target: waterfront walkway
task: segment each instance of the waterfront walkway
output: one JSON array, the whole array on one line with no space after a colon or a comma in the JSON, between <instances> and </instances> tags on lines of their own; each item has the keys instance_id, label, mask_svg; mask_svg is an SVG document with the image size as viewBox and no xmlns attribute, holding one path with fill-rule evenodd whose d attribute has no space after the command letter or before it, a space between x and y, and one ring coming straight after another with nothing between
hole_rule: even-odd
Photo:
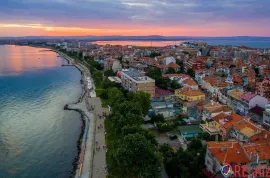
<instances>
[{"instance_id":1,"label":"waterfront walkway","mask_svg":"<svg viewBox=\"0 0 270 178\"><path fill-rule=\"evenodd\" d=\"M107 173L106 164L106 148L107 150L105 143L105 133L104 122L105 118L104 115L105 113L108 114L108 110L107 108L103 108L102 105L100 98L91 98L88 102L92 104L94 108L95 124L96 125L95 132L95 146L93 163L93 167L92 178L105 178Z\"/></svg>"},{"instance_id":2,"label":"waterfront walkway","mask_svg":"<svg viewBox=\"0 0 270 178\"><path fill-rule=\"evenodd\" d=\"M94 81L92 80L90 72L86 66L76 61L72 58L61 52L57 51L57 52L69 61L70 65L74 65L76 67L80 70L82 74L83 86L84 93L77 103L67 105L68 109L80 110L85 120L85 131L82 139L81 148L80 158L78 168L76 172L76 178L106 178L106 157L105 138L104 117L99 117L106 113L108 113L108 109L102 107L101 99L96 96ZM93 88L91 91L87 87L87 78L90 77Z\"/></svg>"}]
</instances>

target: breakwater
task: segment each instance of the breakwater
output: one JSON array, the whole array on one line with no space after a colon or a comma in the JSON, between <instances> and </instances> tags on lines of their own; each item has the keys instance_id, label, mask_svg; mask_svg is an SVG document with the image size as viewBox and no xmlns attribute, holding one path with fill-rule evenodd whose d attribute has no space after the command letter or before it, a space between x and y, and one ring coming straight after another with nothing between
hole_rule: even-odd
<instances>
[{"instance_id":1,"label":"breakwater","mask_svg":"<svg viewBox=\"0 0 270 178\"><path fill-rule=\"evenodd\" d=\"M78 101L72 104L67 104L64 106L64 110L72 110L76 111L80 113L82 118L83 124L79 139L77 143L77 147L78 153L73 162L73 169L71 172L70 177L89 177L90 174L91 176L92 168L93 152L94 142L95 126L93 114L92 112L93 108L89 105L88 100L88 96L94 97L96 96L94 91L90 91L87 87L87 78L91 77L89 70L83 65L77 62L72 58L63 53L53 50L67 60L69 64L73 64L81 73L82 93Z\"/></svg>"},{"instance_id":2,"label":"breakwater","mask_svg":"<svg viewBox=\"0 0 270 178\"><path fill-rule=\"evenodd\" d=\"M81 128L81 132L79 136L79 140L77 142L77 155L74 159L72 163L72 169L70 173L70 178L74 178L76 176L76 172L80 163L80 156L82 151L82 147L83 139L85 133L86 123L85 114L82 110L78 109L71 108L67 105L65 105L64 108L64 110L71 110L79 112L81 115L82 124Z\"/></svg>"}]
</instances>

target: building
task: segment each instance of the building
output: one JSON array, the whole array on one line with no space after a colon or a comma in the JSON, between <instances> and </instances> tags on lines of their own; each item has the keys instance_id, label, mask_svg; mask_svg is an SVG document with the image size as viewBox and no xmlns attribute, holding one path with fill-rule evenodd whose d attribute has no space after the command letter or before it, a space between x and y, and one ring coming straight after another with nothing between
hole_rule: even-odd
<instances>
[{"instance_id":1,"label":"building","mask_svg":"<svg viewBox=\"0 0 270 178\"><path fill-rule=\"evenodd\" d=\"M153 111L155 115L161 114L165 117L164 118L174 117L176 114L175 107L174 109L173 102L170 100L162 100L160 101L152 101L151 103L152 111Z\"/></svg>"},{"instance_id":2,"label":"building","mask_svg":"<svg viewBox=\"0 0 270 178\"><path fill-rule=\"evenodd\" d=\"M203 106L202 117L202 119L203 121L210 120L217 115L221 113L223 113L229 115L232 113L232 110L225 105L221 105L221 104L214 102L210 102L212 103L207 103L207 104Z\"/></svg>"},{"instance_id":3,"label":"building","mask_svg":"<svg viewBox=\"0 0 270 178\"><path fill-rule=\"evenodd\" d=\"M122 69L122 67L120 61L116 59L106 59L104 62L104 70L114 70L112 71L117 72L118 70Z\"/></svg>"},{"instance_id":4,"label":"building","mask_svg":"<svg viewBox=\"0 0 270 178\"><path fill-rule=\"evenodd\" d=\"M184 80L182 84L184 86L182 87L187 87L193 89L194 90L198 90L198 85L195 81L190 78L185 80Z\"/></svg>"},{"instance_id":5,"label":"building","mask_svg":"<svg viewBox=\"0 0 270 178\"><path fill-rule=\"evenodd\" d=\"M264 131L258 135L254 137L247 143L240 142L236 140L231 141L217 142L207 142L207 149L205 157L205 163L207 170L214 174L220 172L220 167L226 164L235 165L242 165L249 169L255 165L259 164L261 166L257 167L257 171L269 168L270 153L269 151L270 147L269 140L270 132ZM249 172L245 172L248 174Z\"/></svg>"},{"instance_id":6,"label":"building","mask_svg":"<svg viewBox=\"0 0 270 178\"><path fill-rule=\"evenodd\" d=\"M190 68L194 70L194 71L204 69L205 67L205 65L203 61L201 60L195 59L191 59L187 62L186 67L186 71Z\"/></svg>"},{"instance_id":7,"label":"building","mask_svg":"<svg viewBox=\"0 0 270 178\"><path fill-rule=\"evenodd\" d=\"M174 93L169 90L162 89L158 87L155 87L155 94L154 99L171 99L174 95Z\"/></svg>"},{"instance_id":8,"label":"building","mask_svg":"<svg viewBox=\"0 0 270 178\"><path fill-rule=\"evenodd\" d=\"M175 96L179 98L184 101L194 101L205 100L205 95L202 91L198 90L194 90L190 88L184 87L180 89L176 89L175 92Z\"/></svg>"},{"instance_id":9,"label":"building","mask_svg":"<svg viewBox=\"0 0 270 178\"><path fill-rule=\"evenodd\" d=\"M257 82L256 85L256 93L267 98L269 101L270 99L270 81L269 79L265 79L261 82Z\"/></svg>"},{"instance_id":10,"label":"building","mask_svg":"<svg viewBox=\"0 0 270 178\"><path fill-rule=\"evenodd\" d=\"M181 135L184 139L196 137L202 132L199 126L200 125L187 125L185 126L179 126L178 129Z\"/></svg>"},{"instance_id":11,"label":"building","mask_svg":"<svg viewBox=\"0 0 270 178\"><path fill-rule=\"evenodd\" d=\"M264 112L263 113L263 126L265 126L269 131L270 127L270 105L267 105Z\"/></svg>"},{"instance_id":12,"label":"building","mask_svg":"<svg viewBox=\"0 0 270 178\"><path fill-rule=\"evenodd\" d=\"M145 74L139 71L132 68L128 69L123 69L121 73L121 77L122 83L121 83L123 88L129 91L137 92L139 91L143 91L150 94L152 98L153 97L155 96L155 80L147 76L145 76Z\"/></svg>"},{"instance_id":13,"label":"building","mask_svg":"<svg viewBox=\"0 0 270 178\"><path fill-rule=\"evenodd\" d=\"M178 64L174 63L170 63L166 65L161 64L157 64L156 67L160 69L162 72L162 73L166 73L171 67L172 70L173 68L175 72L179 71L180 70L180 66Z\"/></svg>"}]
</instances>

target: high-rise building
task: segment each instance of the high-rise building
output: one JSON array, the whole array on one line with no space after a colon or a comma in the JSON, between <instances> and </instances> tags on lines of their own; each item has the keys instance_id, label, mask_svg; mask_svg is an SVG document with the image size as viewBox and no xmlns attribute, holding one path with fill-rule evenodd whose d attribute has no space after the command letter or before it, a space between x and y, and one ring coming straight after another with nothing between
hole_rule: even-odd
<instances>
[{"instance_id":1,"label":"high-rise building","mask_svg":"<svg viewBox=\"0 0 270 178\"><path fill-rule=\"evenodd\" d=\"M145 75L144 73L132 68L130 69L126 69L122 70L122 76L121 74L122 83L122 87L127 90L135 92L142 91L143 91L150 94L152 98L155 94L155 80Z\"/></svg>"}]
</instances>

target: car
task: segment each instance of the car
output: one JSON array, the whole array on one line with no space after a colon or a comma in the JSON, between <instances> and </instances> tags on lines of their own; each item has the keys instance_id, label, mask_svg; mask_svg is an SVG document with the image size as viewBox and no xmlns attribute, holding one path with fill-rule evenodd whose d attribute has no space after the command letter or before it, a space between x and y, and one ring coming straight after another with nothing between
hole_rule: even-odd
<instances>
[{"instance_id":1,"label":"car","mask_svg":"<svg viewBox=\"0 0 270 178\"><path fill-rule=\"evenodd\" d=\"M174 140L178 138L177 135L170 135L169 138L170 140Z\"/></svg>"}]
</instances>

